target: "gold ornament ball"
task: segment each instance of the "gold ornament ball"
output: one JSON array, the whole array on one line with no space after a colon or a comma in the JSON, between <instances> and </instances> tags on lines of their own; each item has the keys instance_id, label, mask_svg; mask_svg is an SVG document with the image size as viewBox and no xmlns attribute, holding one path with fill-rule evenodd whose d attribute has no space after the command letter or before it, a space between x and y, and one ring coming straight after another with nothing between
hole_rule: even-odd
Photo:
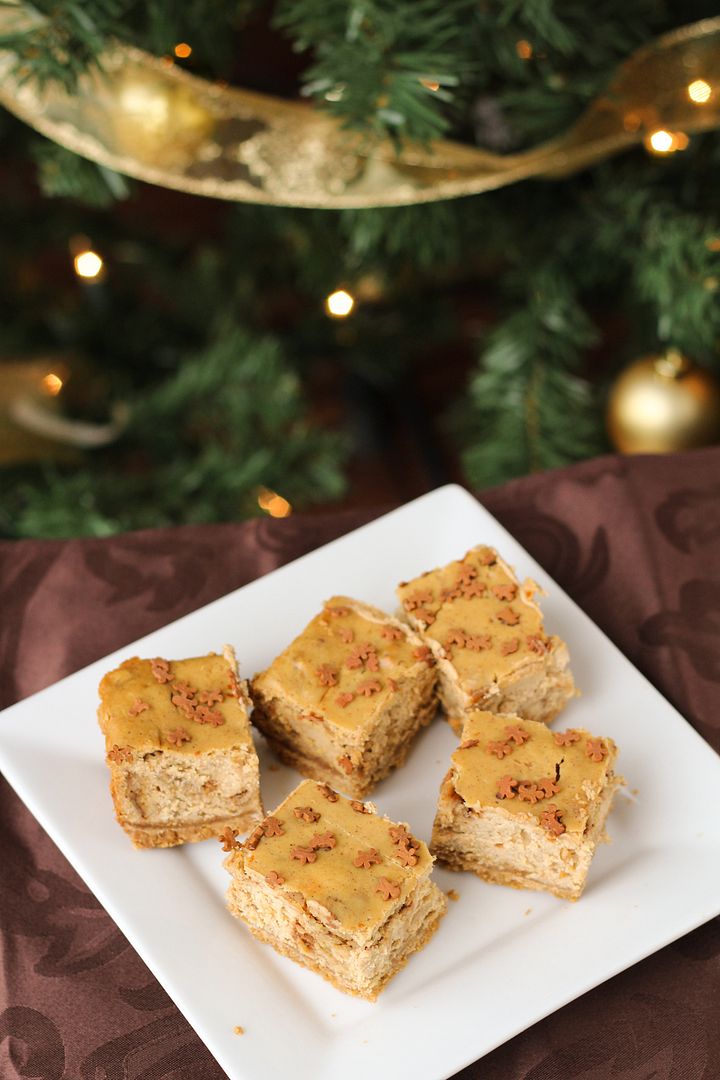
<instances>
[{"instance_id":1,"label":"gold ornament ball","mask_svg":"<svg viewBox=\"0 0 720 1080\"><path fill-rule=\"evenodd\" d=\"M208 110L196 98L192 89L181 83L177 83L161 78L155 69L144 70L140 65L129 64L126 69L116 74L104 88L112 121L112 132L106 132L104 137L111 139L118 154L139 161L149 168L184 168L197 158L201 146L212 130L214 120Z\"/></svg>"},{"instance_id":2,"label":"gold ornament ball","mask_svg":"<svg viewBox=\"0 0 720 1080\"><path fill-rule=\"evenodd\" d=\"M669 349L665 354L642 357L629 365L616 380L610 392L607 411L607 427L612 442L617 450L625 454L669 452L708 445L720 439L720 382L708 371L696 365L675 349Z\"/></svg>"}]
</instances>

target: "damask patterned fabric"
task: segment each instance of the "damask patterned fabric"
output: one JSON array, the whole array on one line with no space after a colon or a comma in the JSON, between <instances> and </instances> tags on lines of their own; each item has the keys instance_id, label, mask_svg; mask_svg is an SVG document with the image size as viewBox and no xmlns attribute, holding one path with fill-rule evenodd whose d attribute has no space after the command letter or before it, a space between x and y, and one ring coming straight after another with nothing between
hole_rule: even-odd
<instances>
[{"instance_id":1,"label":"damask patterned fabric","mask_svg":"<svg viewBox=\"0 0 720 1080\"><path fill-rule=\"evenodd\" d=\"M718 448L665 457L606 458L511 483L481 496L483 502L716 749L720 749L720 452ZM0 1077L48 1080L222 1080L225 1075L101 907L4 781L0 781ZM5 706L372 518L369 512L348 512L138 533L104 540L0 542L0 705ZM466 1080L709 1080L720 1076L720 920L715 920L557 1012L460 1074Z\"/></svg>"}]
</instances>

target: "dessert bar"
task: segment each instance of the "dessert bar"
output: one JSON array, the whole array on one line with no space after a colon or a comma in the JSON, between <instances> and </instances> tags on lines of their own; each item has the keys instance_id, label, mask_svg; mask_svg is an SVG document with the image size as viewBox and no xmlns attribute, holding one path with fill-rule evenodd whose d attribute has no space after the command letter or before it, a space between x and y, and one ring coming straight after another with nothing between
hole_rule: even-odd
<instances>
[{"instance_id":1,"label":"dessert bar","mask_svg":"<svg viewBox=\"0 0 720 1080\"><path fill-rule=\"evenodd\" d=\"M464 558L400 584L397 591L407 619L428 645L437 661L440 699L457 735L461 731L463 714L472 709L514 713L535 721L550 722L576 693L565 643L559 638L545 633L541 611L535 599L539 588L531 581L520 583L509 565L491 547L479 546L470 550Z\"/></svg>"},{"instance_id":2,"label":"dessert bar","mask_svg":"<svg viewBox=\"0 0 720 1080\"><path fill-rule=\"evenodd\" d=\"M248 925L254 935L288 957L323 976L341 990L372 1001L415 951L428 942L447 906L446 897L430 878L433 860L425 844L413 837L407 825L379 816L371 804L345 799L325 784L305 780L240 845L229 830L223 841L231 852L224 863L232 878L227 894L229 911Z\"/></svg>"},{"instance_id":3,"label":"dessert bar","mask_svg":"<svg viewBox=\"0 0 720 1080\"><path fill-rule=\"evenodd\" d=\"M258 761L250 733L247 690L239 679L233 649L226 647L224 654L175 661L131 658L105 676L100 685L99 722L106 739L106 760L111 772L111 792L118 821L137 847L166 847L217 835L226 827L245 832L261 815Z\"/></svg>"},{"instance_id":4,"label":"dessert bar","mask_svg":"<svg viewBox=\"0 0 720 1080\"><path fill-rule=\"evenodd\" d=\"M333 597L288 648L252 681L253 723L264 733L279 758L310 778L325 781L357 798L367 795L377 782L404 762L416 732L433 717L437 706L435 693L436 673L431 651L405 624L375 608L345 597Z\"/></svg>"},{"instance_id":5,"label":"dessert bar","mask_svg":"<svg viewBox=\"0 0 720 1080\"><path fill-rule=\"evenodd\" d=\"M475 712L466 717L461 744L452 756L452 765L442 785L430 848L441 862L453 870L471 870L488 881L524 888L547 890L562 898L575 900L581 895L597 844L605 839L604 826L616 788L624 781L612 772L617 750L611 738L597 738L582 729L552 732L543 724L523 720L516 716Z\"/></svg>"}]
</instances>

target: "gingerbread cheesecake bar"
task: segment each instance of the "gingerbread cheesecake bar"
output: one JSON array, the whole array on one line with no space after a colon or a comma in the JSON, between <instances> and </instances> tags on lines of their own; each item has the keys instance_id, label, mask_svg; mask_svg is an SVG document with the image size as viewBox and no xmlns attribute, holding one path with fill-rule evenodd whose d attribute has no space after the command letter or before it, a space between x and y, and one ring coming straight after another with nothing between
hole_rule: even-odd
<instances>
[{"instance_id":1,"label":"gingerbread cheesecake bar","mask_svg":"<svg viewBox=\"0 0 720 1080\"><path fill-rule=\"evenodd\" d=\"M378 815L371 804L345 799L327 785L305 780L240 845L228 831L224 845L231 853L224 863L231 876L227 897L229 911L244 922L255 936L282 954L323 976L342 991L373 1001L393 976L432 935L447 907L446 897L430 878L433 860L425 844L411 835L408 826Z\"/></svg>"},{"instance_id":2,"label":"gingerbread cheesecake bar","mask_svg":"<svg viewBox=\"0 0 720 1080\"><path fill-rule=\"evenodd\" d=\"M461 743L452 756L452 766L442 784L430 849L442 863L454 870L471 870L487 881L519 887L549 891L559 897L574 900L581 896L597 844L605 839L604 826L616 788L624 782L612 771L618 749L610 738L598 738L579 728L555 733L542 724L510 715L473 712L466 718Z\"/></svg>"},{"instance_id":3,"label":"gingerbread cheesecake bar","mask_svg":"<svg viewBox=\"0 0 720 1080\"><path fill-rule=\"evenodd\" d=\"M535 597L539 590L532 581L519 582L513 570L492 547L479 546L470 550L464 558L400 584L397 592L408 621L430 647L437 662L440 699L456 734L460 734L463 714L472 709L514 713L535 721L550 722L576 693L570 669L567 645L559 638L545 633L542 614Z\"/></svg>"},{"instance_id":4,"label":"gingerbread cheesecake bar","mask_svg":"<svg viewBox=\"0 0 720 1080\"><path fill-rule=\"evenodd\" d=\"M326 602L323 610L270 666L252 680L253 724L261 730L280 759L312 779L325 781L356 797L364 797L393 768L403 764L417 730L432 719L437 707L435 694L436 674L431 651L404 623L367 604L339 596Z\"/></svg>"},{"instance_id":5,"label":"gingerbread cheesecake bar","mask_svg":"<svg viewBox=\"0 0 720 1080\"><path fill-rule=\"evenodd\" d=\"M227 646L223 654L175 661L131 658L103 677L100 686L99 722L106 739L106 760L111 772L111 791L117 819L137 847L166 847L219 835L227 826L244 833L261 815L258 761L249 728L249 701L244 683L239 680L233 649Z\"/></svg>"}]
</instances>

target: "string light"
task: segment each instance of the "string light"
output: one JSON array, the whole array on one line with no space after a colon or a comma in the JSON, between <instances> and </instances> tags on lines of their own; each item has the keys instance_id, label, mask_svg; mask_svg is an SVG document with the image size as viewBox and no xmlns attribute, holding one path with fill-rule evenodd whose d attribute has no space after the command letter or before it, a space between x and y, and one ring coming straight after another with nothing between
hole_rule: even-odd
<instances>
[{"instance_id":1,"label":"string light","mask_svg":"<svg viewBox=\"0 0 720 1080\"><path fill-rule=\"evenodd\" d=\"M712 88L709 83L702 79L696 79L688 85L687 90L688 96L691 101L696 104L704 104L708 102L712 94Z\"/></svg>"},{"instance_id":2,"label":"string light","mask_svg":"<svg viewBox=\"0 0 720 1080\"><path fill-rule=\"evenodd\" d=\"M644 141L645 148L653 153L660 155L668 154L680 150L686 149L689 143L689 137L683 132L671 132L664 129L658 129L649 134Z\"/></svg>"},{"instance_id":3,"label":"string light","mask_svg":"<svg viewBox=\"0 0 720 1080\"><path fill-rule=\"evenodd\" d=\"M261 488L257 500L259 507L271 516L277 518L283 518L289 516L292 512L292 507L289 501L277 493L265 488Z\"/></svg>"},{"instance_id":4,"label":"string light","mask_svg":"<svg viewBox=\"0 0 720 1080\"><path fill-rule=\"evenodd\" d=\"M673 147L673 138L671 133L663 129L658 129L650 135L648 140L650 148L656 153L667 153L672 151Z\"/></svg>"},{"instance_id":5,"label":"string light","mask_svg":"<svg viewBox=\"0 0 720 1080\"><path fill-rule=\"evenodd\" d=\"M85 250L75 255L74 260L74 268L77 275L84 279L90 280L97 279L103 269L104 264L102 258L95 252L91 250Z\"/></svg>"},{"instance_id":6,"label":"string light","mask_svg":"<svg viewBox=\"0 0 720 1080\"><path fill-rule=\"evenodd\" d=\"M344 289L340 289L331 293L325 300L325 309L328 315L335 318L345 318L351 313L355 305L355 299L349 292Z\"/></svg>"},{"instance_id":7,"label":"string light","mask_svg":"<svg viewBox=\"0 0 720 1080\"><path fill-rule=\"evenodd\" d=\"M62 388L63 384L62 378L53 372L50 372L41 379L41 384L46 393L52 396L56 396Z\"/></svg>"},{"instance_id":8,"label":"string light","mask_svg":"<svg viewBox=\"0 0 720 1080\"><path fill-rule=\"evenodd\" d=\"M528 60L532 58L533 54L533 48L531 43L524 39L522 39L517 41L515 46L517 54L522 60Z\"/></svg>"},{"instance_id":9,"label":"string light","mask_svg":"<svg viewBox=\"0 0 720 1080\"><path fill-rule=\"evenodd\" d=\"M181 59L185 59L191 56L192 48L188 43L182 42L175 45L174 51L175 56Z\"/></svg>"},{"instance_id":10,"label":"string light","mask_svg":"<svg viewBox=\"0 0 720 1080\"><path fill-rule=\"evenodd\" d=\"M420 82L423 87L433 92L437 92L440 88L440 83L435 80L427 78L421 78Z\"/></svg>"}]
</instances>

